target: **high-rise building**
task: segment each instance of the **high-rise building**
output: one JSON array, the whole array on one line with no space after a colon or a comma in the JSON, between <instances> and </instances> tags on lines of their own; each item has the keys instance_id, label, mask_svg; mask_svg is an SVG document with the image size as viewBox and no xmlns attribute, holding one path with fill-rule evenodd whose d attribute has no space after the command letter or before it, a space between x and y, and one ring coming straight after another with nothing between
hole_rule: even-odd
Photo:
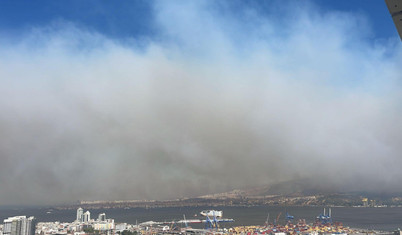
<instances>
[{"instance_id":1,"label":"high-rise building","mask_svg":"<svg viewBox=\"0 0 402 235\"><path fill-rule=\"evenodd\" d=\"M77 211L77 219L75 219L79 222L83 222L83 215L84 213L82 208L78 208Z\"/></svg>"},{"instance_id":2,"label":"high-rise building","mask_svg":"<svg viewBox=\"0 0 402 235\"><path fill-rule=\"evenodd\" d=\"M32 216L30 217L26 220L26 229L27 235L35 235L36 226L37 222L35 218L35 217Z\"/></svg>"},{"instance_id":3,"label":"high-rise building","mask_svg":"<svg viewBox=\"0 0 402 235\"><path fill-rule=\"evenodd\" d=\"M106 221L106 217L105 213L102 213L98 215L98 221L101 222L102 222Z\"/></svg>"},{"instance_id":4,"label":"high-rise building","mask_svg":"<svg viewBox=\"0 0 402 235\"><path fill-rule=\"evenodd\" d=\"M89 222L90 220L90 213L91 212L87 211L83 214L83 218L82 222Z\"/></svg>"},{"instance_id":5,"label":"high-rise building","mask_svg":"<svg viewBox=\"0 0 402 235\"><path fill-rule=\"evenodd\" d=\"M25 216L17 216L13 217L9 217L9 218L4 220L3 231L3 235L35 235L36 221L34 217L25 218L27 217Z\"/></svg>"},{"instance_id":6,"label":"high-rise building","mask_svg":"<svg viewBox=\"0 0 402 235\"><path fill-rule=\"evenodd\" d=\"M3 235L10 235L11 233L11 229L12 223L13 221L11 217L7 219L4 219L3 224Z\"/></svg>"}]
</instances>

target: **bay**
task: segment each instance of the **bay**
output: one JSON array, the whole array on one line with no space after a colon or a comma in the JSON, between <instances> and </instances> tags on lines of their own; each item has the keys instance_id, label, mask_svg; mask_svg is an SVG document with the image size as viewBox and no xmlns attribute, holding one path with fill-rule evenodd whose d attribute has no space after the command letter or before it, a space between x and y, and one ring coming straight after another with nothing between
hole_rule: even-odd
<instances>
[{"instance_id":1,"label":"bay","mask_svg":"<svg viewBox=\"0 0 402 235\"><path fill-rule=\"evenodd\" d=\"M250 225L263 225L267 219L269 213L270 223L281 213L279 217L279 223L285 223L285 216L286 212L294 216L296 221L299 219L304 219L310 223L314 221L317 215L323 212L324 207L292 207L270 206L256 206L252 207L186 207L156 208L106 209L90 209L91 217L96 219L99 213L106 213L107 218L114 218L116 223L128 223L133 224L148 221L171 221L183 219L183 214L188 219L205 219L198 212L209 209L219 210L223 210L224 214L224 218L230 218L236 221L226 225L224 227ZM398 228L402 228L402 207L389 208L336 207L332 209L332 215L333 221L340 222L345 226L356 228L386 231L393 231ZM3 220L8 217L20 215L35 216L39 222L50 222L54 221L67 222L71 222L75 220L76 216L76 210L63 210L43 208L22 208L16 209L4 208L0 210L0 219ZM203 225L193 226L199 227Z\"/></svg>"}]
</instances>

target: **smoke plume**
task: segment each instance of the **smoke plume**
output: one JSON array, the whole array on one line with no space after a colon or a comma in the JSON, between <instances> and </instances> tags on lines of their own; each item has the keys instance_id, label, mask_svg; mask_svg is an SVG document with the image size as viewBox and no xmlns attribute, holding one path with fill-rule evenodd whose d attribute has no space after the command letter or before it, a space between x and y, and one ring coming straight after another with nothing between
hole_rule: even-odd
<instances>
[{"instance_id":1,"label":"smoke plume","mask_svg":"<svg viewBox=\"0 0 402 235\"><path fill-rule=\"evenodd\" d=\"M365 38L370 32L370 22L363 16L340 12L319 13L314 5L296 6L298 10L289 12L278 6L265 15L252 5L231 13L232 4L224 2L170 2L154 2L153 11L156 31L153 37L114 39L71 22L60 20L28 29L22 39L14 40L3 33L0 48L0 172L1 204L45 204L85 200L166 199L228 191L233 189L267 185L306 177L314 186L339 190L362 190L378 192L394 192L400 190L402 157L402 69L402 51L397 37L382 44L370 43Z\"/></svg>"}]
</instances>

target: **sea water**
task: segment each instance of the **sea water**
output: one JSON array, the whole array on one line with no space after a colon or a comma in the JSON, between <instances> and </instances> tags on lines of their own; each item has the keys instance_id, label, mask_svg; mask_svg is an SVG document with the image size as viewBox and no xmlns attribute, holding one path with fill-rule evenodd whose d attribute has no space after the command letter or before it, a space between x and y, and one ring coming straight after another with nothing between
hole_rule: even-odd
<instances>
[{"instance_id":1,"label":"sea water","mask_svg":"<svg viewBox=\"0 0 402 235\"><path fill-rule=\"evenodd\" d=\"M160 208L153 208L147 209L143 208L117 209L90 209L91 217L96 219L99 213L106 213L106 217L114 219L116 223L127 223L134 224L147 221L170 222L183 219L183 214L188 219L205 219L198 212L210 209L219 210L223 210L224 218L234 219L236 222L224 225L224 227L248 225L264 225L269 216L269 222L271 223L278 218L279 224L284 224L286 212L294 216L295 220L304 219L309 223L313 222L318 214L323 213L323 207L292 207L270 206L255 206L251 207L182 207ZM332 217L334 222L341 222L345 226L356 228L369 229L387 231L392 231L398 228L402 228L402 208L390 208L336 207L332 209ZM35 216L39 222L50 222L54 221L67 222L71 222L75 220L76 216L76 210L40 208L0 209L0 217L1 221L7 217L19 215ZM203 225L196 225L195 227L199 227Z\"/></svg>"}]
</instances>

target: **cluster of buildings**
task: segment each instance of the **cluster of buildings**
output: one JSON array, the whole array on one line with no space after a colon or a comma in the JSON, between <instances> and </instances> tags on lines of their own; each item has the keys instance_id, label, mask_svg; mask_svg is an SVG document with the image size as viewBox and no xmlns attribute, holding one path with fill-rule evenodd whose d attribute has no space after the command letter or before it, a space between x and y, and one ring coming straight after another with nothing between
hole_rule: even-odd
<instances>
[{"instance_id":1,"label":"cluster of buildings","mask_svg":"<svg viewBox=\"0 0 402 235\"><path fill-rule=\"evenodd\" d=\"M36 232L41 235L56 234L71 234L78 235L87 234L97 230L101 234L114 234L116 229L114 219L107 219L105 213L99 214L97 219L91 219L91 213L88 211L84 212L83 208L77 208L76 220L71 223L49 222L44 222L38 223Z\"/></svg>"},{"instance_id":2,"label":"cluster of buildings","mask_svg":"<svg viewBox=\"0 0 402 235\"><path fill-rule=\"evenodd\" d=\"M107 219L105 212L98 215L97 219L91 219L91 213L88 211L84 212L83 208L78 208L76 218L76 220L72 222L41 222L37 223L35 217L18 216L10 217L4 220L2 226L0 223L0 235L65 235L69 234L74 235L82 235L96 232L98 234L112 235L125 230L133 230L132 226L125 223L115 224L114 219Z\"/></svg>"},{"instance_id":3,"label":"cluster of buildings","mask_svg":"<svg viewBox=\"0 0 402 235\"><path fill-rule=\"evenodd\" d=\"M85 225L96 225L97 227L101 227L108 228L105 230L109 230L114 228L114 220L112 219L106 219L106 214L104 213L99 214L97 220L91 220L91 213L88 211L87 210L84 214L84 210L82 208L78 208L77 210L77 214L76 221L78 224ZM102 229L100 230L104 230L106 229Z\"/></svg>"},{"instance_id":4,"label":"cluster of buildings","mask_svg":"<svg viewBox=\"0 0 402 235\"><path fill-rule=\"evenodd\" d=\"M369 200L369 198L367 198L363 197L361 201L362 201L362 206L365 207L386 207L386 206L381 204L381 202L379 203L375 202L377 201L373 199Z\"/></svg>"},{"instance_id":5,"label":"cluster of buildings","mask_svg":"<svg viewBox=\"0 0 402 235\"><path fill-rule=\"evenodd\" d=\"M0 235L35 235L36 221L35 217L31 217L27 218L26 216L13 216L15 217L10 217L6 219L3 221L3 225L0 231Z\"/></svg>"}]
</instances>

